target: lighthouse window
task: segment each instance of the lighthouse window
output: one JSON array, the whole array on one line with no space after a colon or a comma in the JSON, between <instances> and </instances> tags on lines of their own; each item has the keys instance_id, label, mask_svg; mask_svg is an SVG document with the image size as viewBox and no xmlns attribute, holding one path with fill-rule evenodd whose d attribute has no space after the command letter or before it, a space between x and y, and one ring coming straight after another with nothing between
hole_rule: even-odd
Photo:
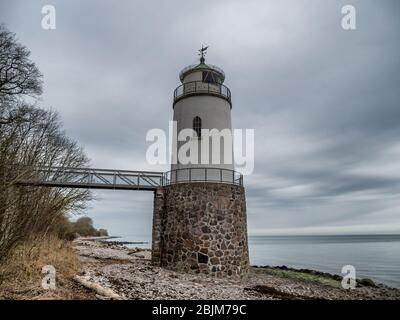
<instances>
[{"instance_id":1,"label":"lighthouse window","mask_svg":"<svg viewBox=\"0 0 400 320\"><path fill-rule=\"evenodd\" d=\"M201 137L201 135L202 121L200 117L196 116L193 120L193 129L195 132L197 136L197 137Z\"/></svg>"},{"instance_id":2,"label":"lighthouse window","mask_svg":"<svg viewBox=\"0 0 400 320\"><path fill-rule=\"evenodd\" d=\"M208 71L203 71L202 75L203 81L203 82L215 84L221 83L220 82L218 75L216 73Z\"/></svg>"}]
</instances>

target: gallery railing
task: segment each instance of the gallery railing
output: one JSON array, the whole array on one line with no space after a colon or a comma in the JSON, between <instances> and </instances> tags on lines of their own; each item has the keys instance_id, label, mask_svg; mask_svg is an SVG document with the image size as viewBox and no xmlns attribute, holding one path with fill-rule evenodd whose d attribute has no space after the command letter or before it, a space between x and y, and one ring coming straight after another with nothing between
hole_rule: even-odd
<instances>
[{"instance_id":1,"label":"gallery railing","mask_svg":"<svg viewBox=\"0 0 400 320\"><path fill-rule=\"evenodd\" d=\"M225 99L231 104L231 93L228 87L222 84L218 84L210 83L199 81L193 81L189 82L183 84L175 89L174 94L174 103L184 97L192 95L201 94L205 94L216 95L221 97Z\"/></svg>"},{"instance_id":2,"label":"gallery railing","mask_svg":"<svg viewBox=\"0 0 400 320\"><path fill-rule=\"evenodd\" d=\"M165 173L164 172L163 185L169 185L178 183L205 182L210 182L230 184L243 186L243 177L240 173L233 170L217 168L183 168L181 169L172 170Z\"/></svg>"}]
</instances>

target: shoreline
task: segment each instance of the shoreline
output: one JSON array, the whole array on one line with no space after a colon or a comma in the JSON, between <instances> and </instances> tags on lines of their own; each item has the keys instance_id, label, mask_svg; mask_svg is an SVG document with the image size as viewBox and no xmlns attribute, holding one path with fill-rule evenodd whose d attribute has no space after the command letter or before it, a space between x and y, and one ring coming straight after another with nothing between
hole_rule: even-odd
<instances>
[{"instance_id":1,"label":"shoreline","mask_svg":"<svg viewBox=\"0 0 400 320\"><path fill-rule=\"evenodd\" d=\"M117 240L113 241L108 241L114 239L119 239L123 237L119 236L90 236L88 237L81 237L77 238L80 239L90 241L98 241L111 244L120 245L126 245L145 244L149 244L149 242L145 241L121 241Z\"/></svg>"},{"instance_id":2,"label":"shoreline","mask_svg":"<svg viewBox=\"0 0 400 320\"><path fill-rule=\"evenodd\" d=\"M306 268L308 267L298 268L285 265L254 265L250 265L251 268L265 268L274 270L284 270L303 273L314 275L324 276L338 281L342 281L343 277L342 275L321 270ZM110 244L121 245L136 245L149 244L149 241L121 241L117 240L113 241L107 241L113 239L118 239L125 238L122 236L108 236L106 237L81 237L81 239L92 240L96 241L97 240L103 241ZM356 279L357 284L366 286L375 287L382 287L400 290L400 288L389 285L367 277L361 277ZM394 236L398 237L400 235L394 234L388 236ZM352 236L360 236L358 235L349 235ZM129 250L133 248L128 247ZM347 234L342 236L348 236ZM138 249L143 249L141 248L135 248Z\"/></svg>"},{"instance_id":3,"label":"shoreline","mask_svg":"<svg viewBox=\"0 0 400 320\"><path fill-rule=\"evenodd\" d=\"M354 266L357 278L363 279L369 283L381 284L388 287L400 289L400 234L341 234L337 235L250 235L248 240L249 246L250 266L286 267L299 270L312 270L338 276L345 276L341 269L346 265ZM147 236L130 234L120 236L116 241L141 241L149 243L126 244L130 248L138 247L143 248L151 248L151 238ZM392 250L393 254L385 257L386 250Z\"/></svg>"},{"instance_id":4,"label":"shoreline","mask_svg":"<svg viewBox=\"0 0 400 320\"><path fill-rule=\"evenodd\" d=\"M179 273L151 265L151 250L138 248L131 249L116 241L109 242L102 239L92 239L80 238L75 240L73 244L81 262L81 274L87 280L98 284L113 291L124 299L217 299L236 299L240 300L255 299L265 299L269 300L284 299L298 300L317 299L341 300L392 299L400 300L400 290L376 283L368 279L359 279L355 290L344 290L341 286L341 279L340 275L334 275L314 270L306 269L299 270L283 266L279 267L263 266L251 266L249 273L245 278L241 279L220 278L208 277L204 275Z\"/></svg>"}]
</instances>

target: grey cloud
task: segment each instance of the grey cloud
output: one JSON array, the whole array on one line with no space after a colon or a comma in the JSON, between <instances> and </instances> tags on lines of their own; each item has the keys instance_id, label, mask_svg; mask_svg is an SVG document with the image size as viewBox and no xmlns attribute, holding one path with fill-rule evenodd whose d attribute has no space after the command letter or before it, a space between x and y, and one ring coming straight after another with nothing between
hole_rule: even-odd
<instances>
[{"instance_id":1,"label":"grey cloud","mask_svg":"<svg viewBox=\"0 0 400 320\"><path fill-rule=\"evenodd\" d=\"M400 3L396 0L352 0L357 12L358 30L347 33L340 28L341 9L348 1L289 0L277 1L204 1L200 3L176 1L58 1L0 1L0 21L4 21L32 51L32 56L45 76L45 93L42 104L59 110L68 133L85 147L95 167L130 169L167 170L167 167L152 167L145 162L146 132L152 128L168 129L168 122L172 117L171 94L178 84L178 72L185 66L197 60L196 51L201 44L210 44L208 61L223 68L227 76L226 83L233 93L233 123L236 128L255 128L256 134L255 175L245 177L250 232L369 232L375 228L381 232L400 232L400 201L395 198L400 194L399 152L387 153L400 147L400 112L399 103L400 63L398 35L400 28ZM130 225L135 232L142 226L150 236L151 195L127 193L101 193L103 199L93 203L89 213L100 227L108 227L113 234L126 233ZM40 8L49 2L57 8L57 30L49 32L40 29Z\"/></svg>"}]
</instances>

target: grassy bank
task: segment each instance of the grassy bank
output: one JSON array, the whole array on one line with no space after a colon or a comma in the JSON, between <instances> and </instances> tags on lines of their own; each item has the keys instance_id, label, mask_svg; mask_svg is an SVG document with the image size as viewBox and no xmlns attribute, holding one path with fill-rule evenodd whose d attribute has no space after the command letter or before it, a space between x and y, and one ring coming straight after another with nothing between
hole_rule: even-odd
<instances>
[{"instance_id":1,"label":"grassy bank","mask_svg":"<svg viewBox=\"0 0 400 320\"><path fill-rule=\"evenodd\" d=\"M314 270L304 269L299 269L289 268L285 266L280 267L262 266L252 266L251 270L256 273L264 273L294 279L313 282L334 287L341 288L342 277L338 275L328 273ZM372 280L367 278L357 278L356 283L357 287L375 287L380 286Z\"/></svg>"},{"instance_id":2,"label":"grassy bank","mask_svg":"<svg viewBox=\"0 0 400 320\"><path fill-rule=\"evenodd\" d=\"M266 267L251 267L251 271L257 273L264 273L294 279L313 282L330 286L338 288L341 288L341 281L330 276L319 274L315 274L292 269L281 269L281 268L265 266Z\"/></svg>"},{"instance_id":3,"label":"grassy bank","mask_svg":"<svg viewBox=\"0 0 400 320\"><path fill-rule=\"evenodd\" d=\"M48 238L26 242L18 246L10 255L0 267L0 299L89 299L94 295L75 283L72 278L79 273L80 266L78 258L72 247L71 242L61 240L56 237L46 237ZM56 290L42 288L42 280L45 276L42 272L42 268L47 265L55 266L56 274Z\"/></svg>"}]
</instances>

